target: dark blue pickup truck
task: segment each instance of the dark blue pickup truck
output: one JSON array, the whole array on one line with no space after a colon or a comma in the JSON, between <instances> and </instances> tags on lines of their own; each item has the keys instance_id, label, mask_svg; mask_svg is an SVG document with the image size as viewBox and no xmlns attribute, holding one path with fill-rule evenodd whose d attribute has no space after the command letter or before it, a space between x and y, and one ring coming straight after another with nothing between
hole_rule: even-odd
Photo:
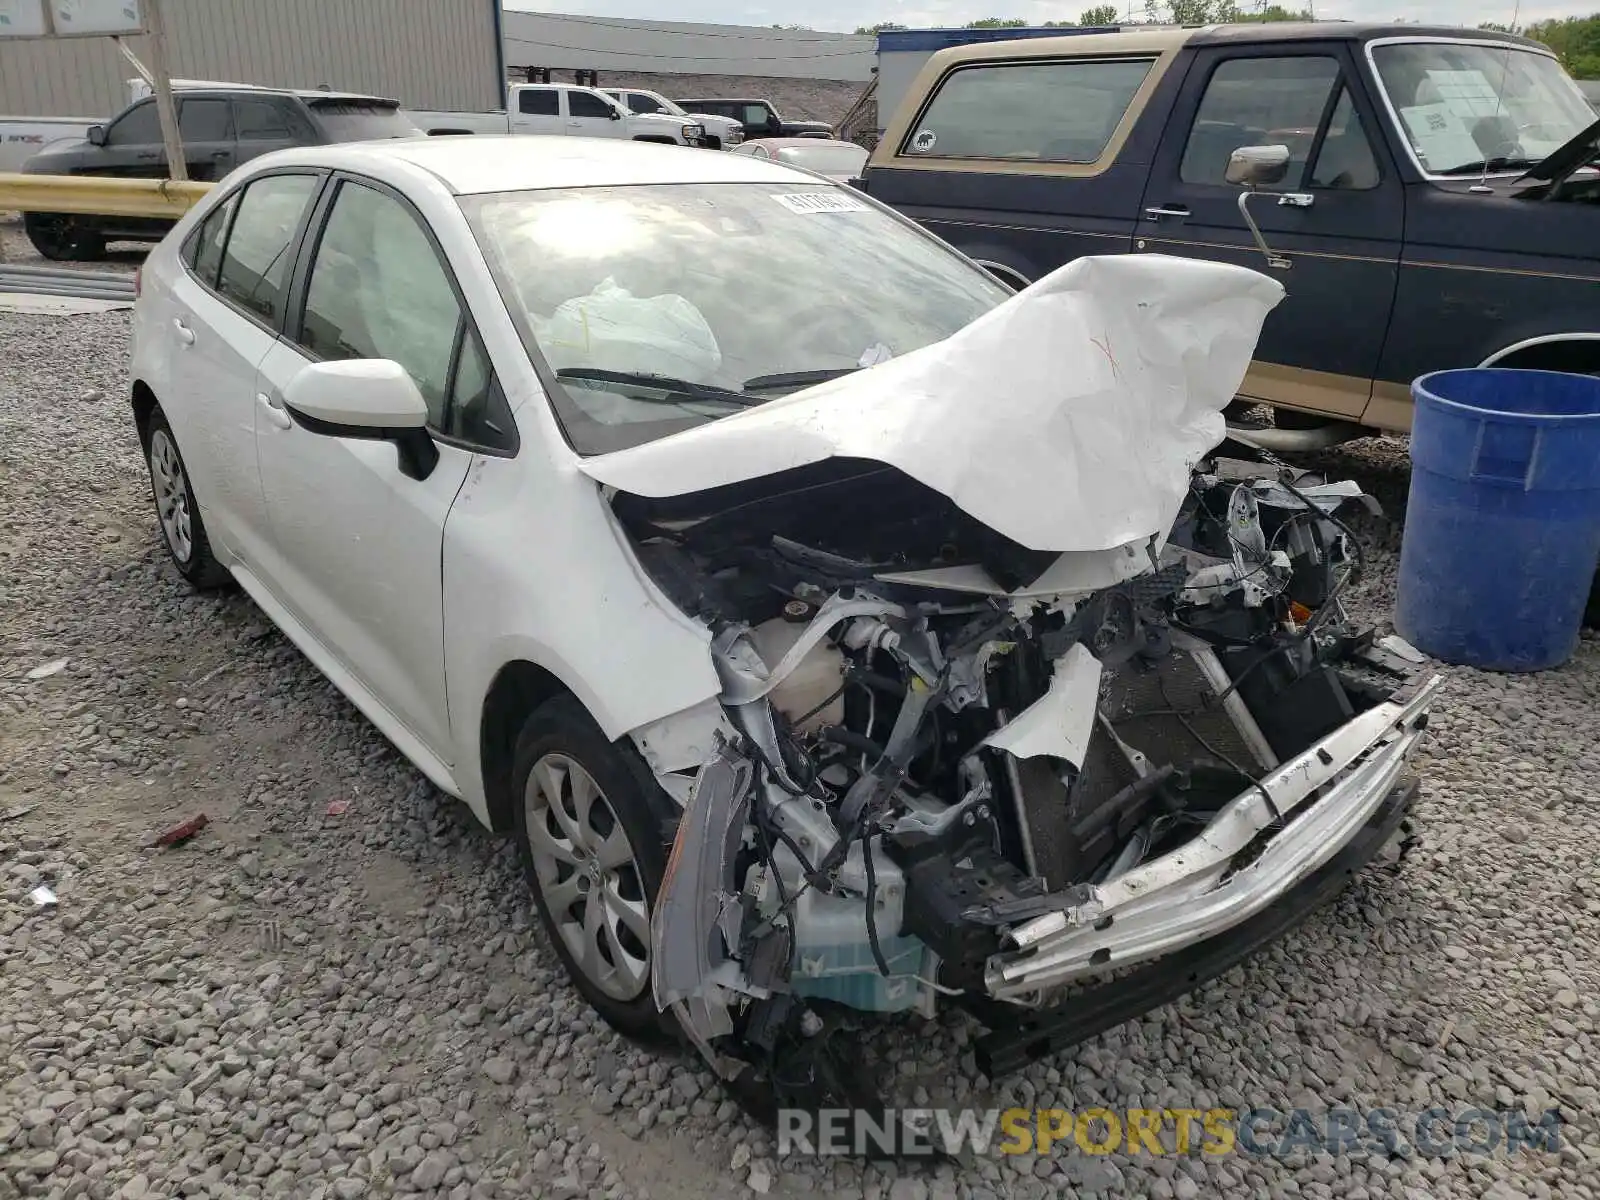
<instances>
[{"instance_id":1,"label":"dark blue pickup truck","mask_svg":"<svg viewBox=\"0 0 1600 1200\"><path fill-rule=\"evenodd\" d=\"M1292 429L1309 446L1321 435L1410 428L1409 381L1430 370L1484 364L1600 373L1600 174L1594 168L1600 131L1595 112L1546 47L1499 33L1395 24L1298 23L1142 30L958 46L932 55L887 126L859 184L1018 287L1083 254L1158 252L1252 265L1285 283L1287 298L1269 317L1241 395L1277 407L1279 432Z\"/></svg>"}]
</instances>

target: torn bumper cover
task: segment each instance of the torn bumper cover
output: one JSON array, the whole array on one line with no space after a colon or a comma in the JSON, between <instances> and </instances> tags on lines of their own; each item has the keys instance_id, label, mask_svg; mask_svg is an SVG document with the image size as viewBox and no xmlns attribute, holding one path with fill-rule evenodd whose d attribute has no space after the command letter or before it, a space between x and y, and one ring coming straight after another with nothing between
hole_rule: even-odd
<instances>
[{"instance_id":1,"label":"torn bumper cover","mask_svg":"<svg viewBox=\"0 0 1600 1200\"><path fill-rule=\"evenodd\" d=\"M1428 707L1440 683L1435 676L1410 687L1410 694L1370 709L1239 794L1186 844L1103 885L1088 887L1082 902L1033 919L1010 930L1006 940L1015 949L993 956L984 973L988 992L997 999L1016 1000L1111 969L1131 965L1199 943L1237 926L1281 899L1355 838L1395 787L1426 728ZM1254 843L1260 851L1242 866L1238 860Z\"/></svg>"}]
</instances>

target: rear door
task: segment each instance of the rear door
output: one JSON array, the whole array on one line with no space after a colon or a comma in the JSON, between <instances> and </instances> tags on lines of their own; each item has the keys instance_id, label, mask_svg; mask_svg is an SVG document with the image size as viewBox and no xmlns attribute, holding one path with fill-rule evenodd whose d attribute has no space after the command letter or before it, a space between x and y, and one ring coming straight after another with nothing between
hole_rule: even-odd
<instances>
[{"instance_id":1,"label":"rear door","mask_svg":"<svg viewBox=\"0 0 1600 1200\"><path fill-rule=\"evenodd\" d=\"M179 131L190 180L213 181L223 178L237 164L236 147L230 101L227 97L185 97L179 99L178 111ZM165 162L164 150L160 161Z\"/></svg>"},{"instance_id":2,"label":"rear door","mask_svg":"<svg viewBox=\"0 0 1600 1200\"><path fill-rule=\"evenodd\" d=\"M1286 298L1266 319L1255 362L1241 392L1251 398L1334 416L1358 418L1366 407L1394 301L1404 217L1403 187L1376 132L1380 127L1364 82L1348 60L1348 42L1214 47L1197 52L1156 157L1138 221L1136 249L1234 263L1267 273L1286 287ZM1259 251L1238 206L1240 191L1223 178L1231 153L1243 145L1285 145L1292 161L1286 179L1248 202L1268 244L1290 264L1272 267Z\"/></svg>"}]
</instances>

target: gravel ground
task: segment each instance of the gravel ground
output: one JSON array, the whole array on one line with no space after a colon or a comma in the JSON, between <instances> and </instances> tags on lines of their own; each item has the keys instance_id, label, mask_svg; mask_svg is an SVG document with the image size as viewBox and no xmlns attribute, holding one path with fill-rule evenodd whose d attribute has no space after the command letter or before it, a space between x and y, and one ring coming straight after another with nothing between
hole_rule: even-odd
<instances>
[{"instance_id":1,"label":"gravel ground","mask_svg":"<svg viewBox=\"0 0 1600 1200\"><path fill-rule=\"evenodd\" d=\"M1057 1196L1594 1197L1600 965L1594 707L1600 692L1600 641L1586 640L1573 664L1533 679L1451 670L1426 761L1418 848L1399 865L1376 868L1288 939L1182 1001L997 1084L976 1075L962 1021L906 1019L877 1025L870 1056L903 1102L1067 1107L1368 1106L1562 1110L1569 1121L1559 1153L1420 1159L1091 1156L987 1157L935 1168L777 1157L771 1136L747 1122L692 1056L635 1048L598 1023L561 976L519 880L509 843L491 837L405 763L240 593L192 596L164 562L124 394L127 313L72 318L0 315L0 1134L0 1197L433 1195L638 1198L813 1194L915 1200ZM1372 439L1327 457L1322 466L1361 478L1398 516L1407 479L1403 443ZM1380 618L1391 606L1398 532L1370 525L1372 570L1355 603ZM202 812L211 824L181 848L143 849L151 833ZM43 882L59 903L39 909L28 894ZM64 670L30 681L28 672L64 658Z\"/></svg>"}]
</instances>

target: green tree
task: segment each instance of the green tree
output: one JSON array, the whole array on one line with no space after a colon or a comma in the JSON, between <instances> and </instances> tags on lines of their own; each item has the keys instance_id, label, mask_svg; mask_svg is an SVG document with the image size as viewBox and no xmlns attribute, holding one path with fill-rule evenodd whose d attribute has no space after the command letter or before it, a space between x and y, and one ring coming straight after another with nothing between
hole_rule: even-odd
<instances>
[{"instance_id":1,"label":"green tree","mask_svg":"<svg viewBox=\"0 0 1600 1200\"><path fill-rule=\"evenodd\" d=\"M1544 43L1556 54L1571 75L1579 79L1600 79L1600 11L1588 17L1552 20L1531 24L1522 31L1524 35Z\"/></svg>"},{"instance_id":2,"label":"green tree","mask_svg":"<svg viewBox=\"0 0 1600 1200\"><path fill-rule=\"evenodd\" d=\"M1117 25L1120 21L1120 14L1115 4L1101 4L1087 9L1080 14L1077 24L1086 27Z\"/></svg>"},{"instance_id":3,"label":"green tree","mask_svg":"<svg viewBox=\"0 0 1600 1200\"><path fill-rule=\"evenodd\" d=\"M905 24L889 21L858 27L854 31L856 35L873 35L882 31L902 30L907 28Z\"/></svg>"},{"instance_id":4,"label":"green tree","mask_svg":"<svg viewBox=\"0 0 1600 1200\"><path fill-rule=\"evenodd\" d=\"M1024 19L1016 18L1008 18L989 17L968 22L965 27L975 29L990 29L1019 28L1026 27L1027 23Z\"/></svg>"}]
</instances>

